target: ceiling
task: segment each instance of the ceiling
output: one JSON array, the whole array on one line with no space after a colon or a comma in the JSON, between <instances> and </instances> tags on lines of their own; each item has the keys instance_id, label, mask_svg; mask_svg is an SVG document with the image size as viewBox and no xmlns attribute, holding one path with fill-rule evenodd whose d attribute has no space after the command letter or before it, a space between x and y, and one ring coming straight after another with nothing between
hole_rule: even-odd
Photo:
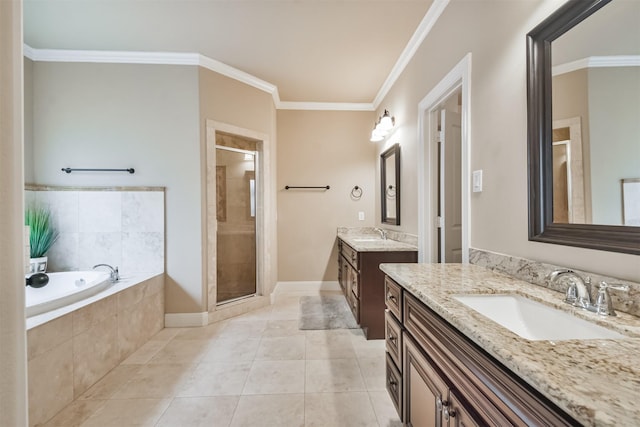
<instances>
[{"instance_id":1,"label":"ceiling","mask_svg":"<svg viewBox=\"0 0 640 427\"><path fill-rule=\"evenodd\" d=\"M289 102L372 103L431 5L432 0L24 0L24 42L34 49L51 49L199 53L250 74L276 86L281 100Z\"/></svg>"}]
</instances>

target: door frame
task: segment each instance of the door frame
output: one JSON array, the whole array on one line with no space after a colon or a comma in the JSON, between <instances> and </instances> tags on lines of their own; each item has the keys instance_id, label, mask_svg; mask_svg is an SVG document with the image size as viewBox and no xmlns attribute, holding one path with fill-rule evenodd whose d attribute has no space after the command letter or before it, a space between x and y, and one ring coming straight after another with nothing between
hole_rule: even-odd
<instances>
[{"instance_id":1,"label":"door frame","mask_svg":"<svg viewBox=\"0 0 640 427\"><path fill-rule=\"evenodd\" d=\"M418 262L437 262L437 244L434 231L437 218L437 205L433 204L434 192L438 181L433 179L433 161L437 161L431 154L437 145L437 122L433 117L440 104L456 91L461 88L462 105L461 109L462 183L462 263L469 263L470 221L470 138L471 110L470 105L471 83L471 71L472 53L467 53L462 59L420 102L418 106Z\"/></svg>"},{"instance_id":2,"label":"door frame","mask_svg":"<svg viewBox=\"0 0 640 427\"><path fill-rule=\"evenodd\" d=\"M203 292L206 296L208 312L212 312L222 308L217 303L217 221L215 212L216 206L216 178L215 174L216 156L216 132L236 135L256 141L255 163L256 185L256 296L264 296L266 291L267 263L266 257L267 249L272 243L272 237L268 227L267 208L273 177L269 174L270 150L269 138L267 134L212 120L206 120L206 126L205 169L206 181L203 190L203 208L202 219L205 230L203 246L204 267Z\"/></svg>"}]
</instances>

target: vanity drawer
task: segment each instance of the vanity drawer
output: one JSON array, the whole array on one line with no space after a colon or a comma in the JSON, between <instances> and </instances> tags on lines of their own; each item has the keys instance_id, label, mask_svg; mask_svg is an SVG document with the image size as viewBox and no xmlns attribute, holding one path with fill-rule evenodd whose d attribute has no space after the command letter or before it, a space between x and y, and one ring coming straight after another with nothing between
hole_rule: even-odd
<instances>
[{"instance_id":1,"label":"vanity drawer","mask_svg":"<svg viewBox=\"0 0 640 427\"><path fill-rule=\"evenodd\" d=\"M389 355L399 370L402 368L402 360L401 353L402 345L401 341L402 339L401 326L391 312L387 309L385 312L385 335L386 349Z\"/></svg>"},{"instance_id":2,"label":"vanity drawer","mask_svg":"<svg viewBox=\"0 0 640 427\"><path fill-rule=\"evenodd\" d=\"M402 410L401 406L402 398L402 376L395 365L389 354L387 352L386 361L386 388L396 409L398 415L402 422Z\"/></svg>"},{"instance_id":3,"label":"vanity drawer","mask_svg":"<svg viewBox=\"0 0 640 427\"><path fill-rule=\"evenodd\" d=\"M360 324L359 311L359 301L352 292L348 292L346 296L347 302L353 313L356 321L356 323Z\"/></svg>"},{"instance_id":4,"label":"vanity drawer","mask_svg":"<svg viewBox=\"0 0 640 427\"><path fill-rule=\"evenodd\" d=\"M387 276L385 276L385 303L387 307L392 314L396 316L396 319L402 319L401 302L401 287L391 279Z\"/></svg>"},{"instance_id":5,"label":"vanity drawer","mask_svg":"<svg viewBox=\"0 0 640 427\"><path fill-rule=\"evenodd\" d=\"M354 274L351 274L350 281L350 289L354 296L359 299L360 295L360 279L359 281L360 276L354 272Z\"/></svg>"},{"instance_id":6,"label":"vanity drawer","mask_svg":"<svg viewBox=\"0 0 640 427\"><path fill-rule=\"evenodd\" d=\"M341 246L341 253L345 258L356 270L359 269L358 262L358 252L352 248L347 244L343 242Z\"/></svg>"}]
</instances>

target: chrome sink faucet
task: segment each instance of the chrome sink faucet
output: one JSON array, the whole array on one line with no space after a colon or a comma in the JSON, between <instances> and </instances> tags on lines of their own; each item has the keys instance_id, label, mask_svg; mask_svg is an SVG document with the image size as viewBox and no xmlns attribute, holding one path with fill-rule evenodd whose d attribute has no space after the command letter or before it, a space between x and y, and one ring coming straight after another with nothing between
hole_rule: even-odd
<instances>
[{"instance_id":1,"label":"chrome sink faucet","mask_svg":"<svg viewBox=\"0 0 640 427\"><path fill-rule=\"evenodd\" d=\"M117 282L120 279L118 267L116 266L115 268L107 264L98 264L93 266L93 269L96 269L98 267L106 267L110 269L110 281L113 283Z\"/></svg>"},{"instance_id":2,"label":"chrome sink faucet","mask_svg":"<svg viewBox=\"0 0 640 427\"><path fill-rule=\"evenodd\" d=\"M561 276L569 276L569 286L566 292L566 297L564 301L569 304L586 309L590 309L592 307L591 300L591 278L589 277L583 278L573 270L567 269L559 269L550 273L547 277L550 281L550 283L555 283Z\"/></svg>"},{"instance_id":3,"label":"chrome sink faucet","mask_svg":"<svg viewBox=\"0 0 640 427\"><path fill-rule=\"evenodd\" d=\"M617 316L613 306L609 292L609 289L617 290L622 291L629 291L630 287L628 285L616 284L610 284L602 280L599 287L597 298L595 306L597 314L605 316Z\"/></svg>"},{"instance_id":4,"label":"chrome sink faucet","mask_svg":"<svg viewBox=\"0 0 640 427\"><path fill-rule=\"evenodd\" d=\"M374 231L376 231L380 233L382 241L387 239L387 234L386 230L381 229L376 227L375 229L374 227Z\"/></svg>"}]
</instances>

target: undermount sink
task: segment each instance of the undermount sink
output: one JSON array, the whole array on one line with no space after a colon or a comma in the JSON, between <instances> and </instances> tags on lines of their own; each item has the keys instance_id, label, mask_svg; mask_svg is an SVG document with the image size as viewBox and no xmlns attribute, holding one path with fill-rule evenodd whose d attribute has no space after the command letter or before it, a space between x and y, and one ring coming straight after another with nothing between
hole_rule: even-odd
<instances>
[{"instance_id":1,"label":"undermount sink","mask_svg":"<svg viewBox=\"0 0 640 427\"><path fill-rule=\"evenodd\" d=\"M519 295L509 294L454 295L455 299L525 339L530 340L552 340L556 341L578 339L619 339L626 337L614 331L600 326L562 311Z\"/></svg>"}]
</instances>

